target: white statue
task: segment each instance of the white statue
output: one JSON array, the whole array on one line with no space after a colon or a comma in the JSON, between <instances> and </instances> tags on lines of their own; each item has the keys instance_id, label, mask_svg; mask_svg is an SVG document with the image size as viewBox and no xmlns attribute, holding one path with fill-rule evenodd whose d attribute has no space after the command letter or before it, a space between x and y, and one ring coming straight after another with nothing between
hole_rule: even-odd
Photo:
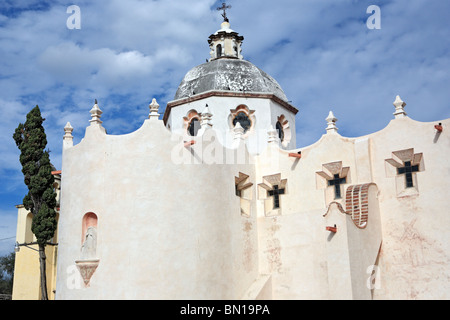
<instances>
[{"instance_id":1,"label":"white statue","mask_svg":"<svg viewBox=\"0 0 450 320\"><path fill-rule=\"evenodd\" d=\"M97 236L97 232L96 228L91 226L92 227L88 227L83 244L81 248L81 260L86 260L95 259L96 257Z\"/></svg>"}]
</instances>

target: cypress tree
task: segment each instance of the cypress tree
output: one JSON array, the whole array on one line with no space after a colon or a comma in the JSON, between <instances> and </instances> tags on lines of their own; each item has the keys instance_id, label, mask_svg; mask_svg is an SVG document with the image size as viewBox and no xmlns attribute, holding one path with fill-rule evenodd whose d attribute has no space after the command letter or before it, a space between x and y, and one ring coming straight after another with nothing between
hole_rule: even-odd
<instances>
[{"instance_id":1,"label":"cypress tree","mask_svg":"<svg viewBox=\"0 0 450 320\"><path fill-rule=\"evenodd\" d=\"M27 114L25 124L20 123L16 129L13 138L20 151L20 162L22 166L22 172L24 176L24 181L28 188L28 194L23 198L23 206L33 214L32 225L32 231L36 238L39 249L41 290L43 300L48 300L46 280L46 259L45 248L47 243L54 235L57 226L55 206L56 208L56 194L53 187L54 182L54 178L52 174L52 166L50 162L49 151L45 149L47 142L45 131L43 125L44 119L41 115L38 105Z\"/></svg>"}]
</instances>

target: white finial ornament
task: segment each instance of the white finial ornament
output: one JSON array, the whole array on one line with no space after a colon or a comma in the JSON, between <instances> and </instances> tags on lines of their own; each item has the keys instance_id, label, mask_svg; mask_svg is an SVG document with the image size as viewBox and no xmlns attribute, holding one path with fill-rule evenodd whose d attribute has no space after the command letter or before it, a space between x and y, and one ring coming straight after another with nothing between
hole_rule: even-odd
<instances>
[{"instance_id":1,"label":"white finial ornament","mask_svg":"<svg viewBox=\"0 0 450 320\"><path fill-rule=\"evenodd\" d=\"M73 138L72 134L73 130L73 128L70 123L71 122L67 122L67 123L64 128L64 132L65 132L64 138Z\"/></svg>"},{"instance_id":2,"label":"white finial ornament","mask_svg":"<svg viewBox=\"0 0 450 320\"><path fill-rule=\"evenodd\" d=\"M155 98L153 98L151 104L149 105L150 111L149 115L149 119L153 119L158 120L160 115L158 112L159 108L159 104L157 102Z\"/></svg>"},{"instance_id":3,"label":"white finial ornament","mask_svg":"<svg viewBox=\"0 0 450 320\"><path fill-rule=\"evenodd\" d=\"M209 109L208 104L206 104L205 108L201 114L201 128L204 130L211 128L212 128L212 124L211 122L213 114L211 113Z\"/></svg>"},{"instance_id":4,"label":"white finial ornament","mask_svg":"<svg viewBox=\"0 0 450 320\"><path fill-rule=\"evenodd\" d=\"M72 137L73 128L70 123L68 121L64 128L64 131L65 133L63 137L63 145L64 147L68 147L73 146L73 135Z\"/></svg>"},{"instance_id":5,"label":"white finial ornament","mask_svg":"<svg viewBox=\"0 0 450 320\"><path fill-rule=\"evenodd\" d=\"M272 124L267 132L268 136L268 143L273 143L277 142L278 138L277 134L277 130L273 128Z\"/></svg>"},{"instance_id":6,"label":"white finial ornament","mask_svg":"<svg viewBox=\"0 0 450 320\"><path fill-rule=\"evenodd\" d=\"M97 99L95 99L95 103L91 110L90 111L92 119L90 121L91 125L95 124L99 124L99 126L102 122L100 119L103 112L102 112L98 106Z\"/></svg>"},{"instance_id":7,"label":"white finial ornament","mask_svg":"<svg viewBox=\"0 0 450 320\"><path fill-rule=\"evenodd\" d=\"M327 134L330 133L337 133L338 129L336 126L336 123L338 120L334 115L332 111L330 111L328 117L324 120L326 120L328 125L326 129L327 130Z\"/></svg>"},{"instance_id":8,"label":"white finial ornament","mask_svg":"<svg viewBox=\"0 0 450 320\"><path fill-rule=\"evenodd\" d=\"M404 110L405 105L406 107L406 103L403 101L402 101L399 95L397 95L395 100L393 104L395 107L395 112L393 113L396 119L397 118L402 118L406 116L407 114Z\"/></svg>"},{"instance_id":9,"label":"white finial ornament","mask_svg":"<svg viewBox=\"0 0 450 320\"><path fill-rule=\"evenodd\" d=\"M233 129L234 137L235 140L241 139L245 132L245 130L238 121Z\"/></svg>"},{"instance_id":10,"label":"white finial ornament","mask_svg":"<svg viewBox=\"0 0 450 320\"><path fill-rule=\"evenodd\" d=\"M239 146L242 140L243 142L244 138L243 136L245 132L244 128L241 125L238 121L232 130L233 132L233 147L235 148Z\"/></svg>"}]
</instances>

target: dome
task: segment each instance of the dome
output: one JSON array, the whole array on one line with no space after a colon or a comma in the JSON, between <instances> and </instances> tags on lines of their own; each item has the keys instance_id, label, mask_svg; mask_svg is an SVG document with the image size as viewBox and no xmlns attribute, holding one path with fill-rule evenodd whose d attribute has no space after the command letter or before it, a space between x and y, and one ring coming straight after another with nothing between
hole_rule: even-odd
<instances>
[{"instance_id":1,"label":"dome","mask_svg":"<svg viewBox=\"0 0 450 320\"><path fill-rule=\"evenodd\" d=\"M205 63L195 67L187 73L179 86L174 98L176 100L190 97L194 95L213 90L219 90L239 92L247 92L270 93L287 102L287 98L284 92L276 80L266 73L248 61L240 59L219 58Z\"/></svg>"}]
</instances>

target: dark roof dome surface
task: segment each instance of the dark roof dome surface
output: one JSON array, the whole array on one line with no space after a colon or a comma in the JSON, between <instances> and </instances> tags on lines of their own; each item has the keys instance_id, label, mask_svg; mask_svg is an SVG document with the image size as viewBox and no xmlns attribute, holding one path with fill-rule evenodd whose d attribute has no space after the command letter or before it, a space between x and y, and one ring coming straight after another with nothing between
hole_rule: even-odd
<instances>
[{"instance_id":1,"label":"dark roof dome surface","mask_svg":"<svg viewBox=\"0 0 450 320\"><path fill-rule=\"evenodd\" d=\"M208 91L215 90L225 90L239 92L248 92L271 93L284 101L288 101L284 92L276 80L266 73L248 61L239 59L220 58L197 66L193 68L187 73L179 86L174 98L176 100L185 98Z\"/></svg>"}]
</instances>

